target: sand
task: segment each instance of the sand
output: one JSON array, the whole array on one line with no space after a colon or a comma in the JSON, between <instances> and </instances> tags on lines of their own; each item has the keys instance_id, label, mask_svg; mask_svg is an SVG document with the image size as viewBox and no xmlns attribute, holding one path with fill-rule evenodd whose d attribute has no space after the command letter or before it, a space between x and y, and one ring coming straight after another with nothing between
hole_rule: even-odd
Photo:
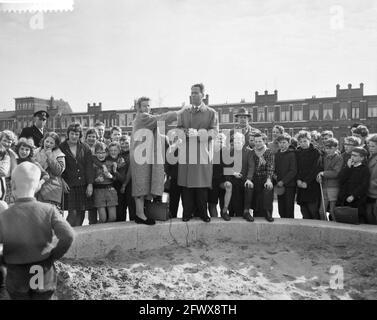
<instances>
[{"instance_id":1,"label":"sand","mask_svg":"<svg viewBox=\"0 0 377 320\"><path fill-rule=\"evenodd\" d=\"M124 299L128 300L141 299L238 299L377 299L377 251L373 248L366 248L362 246L334 246L315 244L265 244L261 243L251 244L230 242L229 239L213 243L196 242L187 247L174 245L156 250L142 251L124 251L119 247L114 249L104 258L93 260L63 260L57 263L58 275L58 289L56 295L58 299ZM344 272L343 288L333 273L341 277L340 270Z\"/></svg>"}]
</instances>

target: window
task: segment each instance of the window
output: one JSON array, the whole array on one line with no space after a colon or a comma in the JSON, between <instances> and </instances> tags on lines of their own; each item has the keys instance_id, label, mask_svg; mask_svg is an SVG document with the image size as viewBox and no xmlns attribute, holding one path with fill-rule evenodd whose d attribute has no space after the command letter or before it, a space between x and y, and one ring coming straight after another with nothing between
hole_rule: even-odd
<instances>
[{"instance_id":1,"label":"window","mask_svg":"<svg viewBox=\"0 0 377 320\"><path fill-rule=\"evenodd\" d=\"M323 106L323 120L333 120L333 105L329 103L324 103Z\"/></svg>"},{"instance_id":2,"label":"window","mask_svg":"<svg viewBox=\"0 0 377 320\"><path fill-rule=\"evenodd\" d=\"M89 121L88 117L83 117L83 127L89 127Z\"/></svg>"},{"instance_id":3,"label":"window","mask_svg":"<svg viewBox=\"0 0 377 320\"><path fill-rule=\"evenodd\" d=\"M260 122L265 122L265 108L263 107L258 107L258 109L257 113L258 113L257 117L257 121Z\"/></svg>"},{"instance_id":4,"label":"window","mask_svg":"<svg viewBox=\"0 0 377 320\"><path fill-rule=\"evenodd\" d=\"M268 107L267 121L269 122L273 122L275 121L274 117L275 119L274 114L274 107Z\"/></svg>"},{"instance_id":5,"label":"window","mask_svg":"<svg viewBox=\"0 0 377 320\"><path fill-rule=\"evenodd\" d=\"M131 126L132 124L132 122L134 118L133 119L133 115L132 113L128 113L127 116L127 126Z\"/></svg>"},{"instance_id":6,"label":"window","mask_svg":"<svg viewBox=\"0 0 377 320\"><path fill-rule=\"evenodd\" d=\"M119 116L119 120L120 126L126 126L126 115L124 114L120 114Z\"/></svg>"},{"instance_id":7,"label":"window","mask_svg":"<svg viewBox=\"0 0 377 320\"><path fill-rule=\"evenodd\" d=\"M360 112L359 103L357 102L352 102L352 119L359 119L360 117Z\"/></svg>"},{"instance_id":8,"label":"window","mask_svg":"<svg viewBox=\"0 0 377 320\"><path fill-rule=\"evenodd\" d=\"M281 120L282 122L286 121L290 121L290 107L288 106L283 106L281 110Z\"/></svg>"},{"instance_id":9,"label":"window","mask_svg":"<svg viewBox=\"0 0 377 320\"><path fill-rule=\"evenodd\" d=\"M303 111L301 110L294 110L293 113L293 121L302 121L303 119Z\"/></svg>"},{"instance_id":10,"label":"window","mask_svg":"<svg viewBox=\"0 0 377 320\"><path fill-rule=\"evenodd\" d=\"M224 112L221 116L221 122L224 123L229 123L229 114L225 113Z\"/></svg>"},{"instance_id":11,"label":"window","mask_svg":"<svg viewBox=\"0 0 377 320\"><path fill-rule=\"evenodd\" d=\"M347 120L348 118L348 103L346 102L341 102L340 105L340 120Z\"/></svg>"},{"instance_id":12,"label":"window","mask_svg":"<svg viewBox=\"0 0 377 320\"><path fill-rule=\"evenodd\" d=\"M369 102L368 103L368 117L377 117L377 101L371 101Z\"/></svg>"},{"instance_id":13,"label":"window","mask_svg":"<svg viewBox=\"0 0 377 320\"><path fill-rule=\"evenodd\" d=\"M309 119L313 121L318 121L319 119L319 105L317 104L313 104L315 105L310 105L309 115Z\"/></svg>"},{"instance_id":14,"label":"window","mask_svg":"<svg viewBox=\"0 0 377 320\"><path fill-rule=\"evenodd\" d=\"M302 121L303 119L303 107L301 106L294 106L293 109L293 121Z\"/></svg>"}]
</instances>

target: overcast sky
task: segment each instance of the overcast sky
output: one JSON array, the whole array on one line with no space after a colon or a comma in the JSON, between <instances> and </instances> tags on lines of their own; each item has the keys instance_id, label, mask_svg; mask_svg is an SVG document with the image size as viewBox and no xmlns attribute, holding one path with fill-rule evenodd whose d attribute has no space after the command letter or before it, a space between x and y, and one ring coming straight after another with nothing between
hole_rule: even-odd
<instances>
[{"instance_id":1,"label":"overcast sky","mask_svg":"<svg viewBox=\"0 0 377 320\"><path fill-rule=\"evenodd\" d=\"M0 13L0 109L14 109L14 97L28 96L61 98L69 102L74 111L85 111L87 102L101 102L105 109L129 108L137 96L146 95L152 97L152 106L176 106L188 101L191 83L204 82L211 103L239 102L243 99L254 102L254 91L279 90L279 99L334 96L337 82L344 88L351 82L355 87L364 81L366 94L377 94L377 0L344 0L340 1L324 0L97 0L75 0L75 9L71 12L45 14L43 30L34 30L29 27L30 14ZM345 18L341 22L342 11Z\"/></svg>"}]
</instances>

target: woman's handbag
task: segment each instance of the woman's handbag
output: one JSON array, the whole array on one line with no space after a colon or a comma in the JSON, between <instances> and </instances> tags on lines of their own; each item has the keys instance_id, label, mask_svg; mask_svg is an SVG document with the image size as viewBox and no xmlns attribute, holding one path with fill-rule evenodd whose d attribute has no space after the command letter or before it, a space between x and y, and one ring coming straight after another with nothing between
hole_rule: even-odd
<instances>
[{"instance_id":1,"label":"woman's handbag","mask_svg":"<svg viewBox=\"0 0 377 320\"><path fill-rule=\"evenodd\" d=\"M334 211L334 216L335 222L351 224L359 224L358 208L354 208L346 206L342 206L340 207L336 207Z\"/></svg>"},{"instance_id":2,"label":"woman's handbag","mask_svg":"<svg viewBox=\"0 0 377 320\"><path fill-rule=\"evenodd\" d=\"M146 203L145 201L145 213L147 217L156 220L162 221L166 221L170 219L169 208L169 203L157 202L151 202L147 201Z\"/></svg>"}]
</instances>

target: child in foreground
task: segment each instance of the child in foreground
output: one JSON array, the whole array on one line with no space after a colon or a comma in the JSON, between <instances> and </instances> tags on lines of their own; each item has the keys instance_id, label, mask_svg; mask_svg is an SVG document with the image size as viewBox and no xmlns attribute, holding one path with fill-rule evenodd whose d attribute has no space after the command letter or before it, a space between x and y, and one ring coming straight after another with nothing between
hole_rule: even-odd
<instances>
[{"instance_id":1,"label":"child in foreground","mask_svg":"<svg viewBox=\"0 0 377 320\"><path fill-rule=\"evenodd\" d=\"M74 240L74 232L71 226L63 219L55 205L39 202L33 196L38 190L41 171L35 164L27 161L18 165L12 173L12 193L15 198L15 204L0 214L0 241L3 245L3 259L7 269L6 287L11 299L26 300L44 300L51 299L56 289L57 283L57 278L54 261L60 259L68 250ZM52 243L54 234L58 238L55 247Z\"/></svg>"}]
</instances>

